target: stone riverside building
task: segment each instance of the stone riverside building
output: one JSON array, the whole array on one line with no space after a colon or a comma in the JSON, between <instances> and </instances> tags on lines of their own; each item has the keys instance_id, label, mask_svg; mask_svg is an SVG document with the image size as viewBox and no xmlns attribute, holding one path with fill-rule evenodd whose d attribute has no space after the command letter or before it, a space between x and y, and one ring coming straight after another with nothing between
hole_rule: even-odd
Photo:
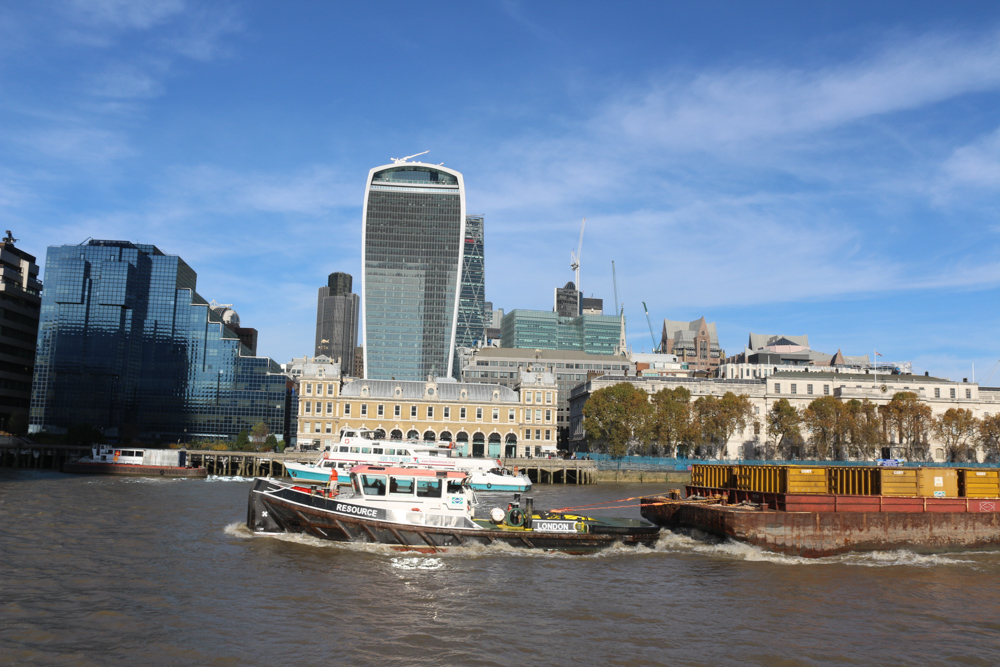
<instances>
[{"instance_id":1,"label":"stone riverside building","mask_svg":"<svg viewBox=\"0 0 1000 667\"><path fill-rule=\"evenodd\" d=\"M341 378L338 364L306 362L298 376L298 421L297 444L300 449L310 447L323 448L338 441L343 428L355 428L378 431L380 436L392 440L411 440L453 444L460 454L492 457L545 456L556 451L556 413L558 388L554 374L539 367L519 371L519 380L514 388L494 384L462 383L444 380L410 381ZM323 358L312 361L329 361Z\"/></svg>"},{"instance_id":2,"label":"stone riverside building","mask_svg":"<svg viewBox=\"0 0 1000 667\"><path fill-rule=\"evenodd\" d=\"M727 391L748 396L753 406L753 418L761 425L758 438L752 425L733 436L726 446L726 459L754 459L759 445L767 441L767 413L778 400L785 398L796 409L805 408L812 400L825 396L832 396L846 402L852 399L868 400L877 405L885 405L898 392L913 392L931 408L934 417L939 417L950 408L970 409L976 418L993 415L1000 411L1000 388L982 387L974 383L961 382L922 375L878 375L862 373L814 372L779 372L765 379L731 379L627 377L606 375L593 378L573 389L570 399L570 450L586 449L586 436L583 426L583 405L593 391L622 382L627 382L643 389L652 395L664 388L686 387L691 393L692 402L701 396L712 395L721 398ZM931 458L935 461L944 461L946 457L945 447L930 433L929 438ZM897 447L891 447L892 456L898 455Z\"/></svg>"}]
</instances>

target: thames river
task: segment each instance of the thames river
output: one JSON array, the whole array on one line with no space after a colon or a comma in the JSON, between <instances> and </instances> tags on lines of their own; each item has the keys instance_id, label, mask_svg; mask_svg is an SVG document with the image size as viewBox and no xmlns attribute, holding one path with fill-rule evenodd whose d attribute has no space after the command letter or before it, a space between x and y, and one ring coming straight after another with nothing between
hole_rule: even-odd
<instances>
[{"instance_id":1,"label":"thames river","mask_svg":"<svg viewBox=\"0 0 1000 667\"><path fill-rule=\"evenodd\" d=\"M304 537L254 537L244 527L249 479L175 480L80 476L0 469L0 663L74 665L140 664L149 665L708 665L995 665L1000 663L1000 551L927 556L903 552L809 560L772 555L750 547L666 533L654 549L617 549L585 558L486 548L430 556L402 554L380 547L326 543ZM539 508L575 506L637 496L666 488L648 485L537 486L531 494ZM637 506L609 513L638 517Z\"/></svg>"}]
</instances>

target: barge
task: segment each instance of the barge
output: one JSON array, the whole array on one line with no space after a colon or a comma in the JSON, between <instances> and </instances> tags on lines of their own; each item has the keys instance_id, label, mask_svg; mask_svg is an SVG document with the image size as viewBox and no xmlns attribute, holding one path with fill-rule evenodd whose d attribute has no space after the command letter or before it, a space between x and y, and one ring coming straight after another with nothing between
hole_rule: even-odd
<instances>
[{"instance_id":1,"label":"barge","mask_svg":"<svg viewBox=\"0 0 1000 667\"><path fill-rule=\"evenodd\" d=\"M104 445L93 446L91 457L66 462L62 465L61 472L79 474L106 474L115 475L202 478L207 477L207 468L187 466L187 452L182 450L147 449Z\"/></svg>"},{"instance_id":2,"label":"barge","mask_svg":"<svg viewBox=\"0 0 1000 667\"><path fill-rule=\"evenodd\" d=\"M929 553L1000 547L1000 474L997 470L926 468L893 469L852 467L763 466L759 465L721 466L694 465L691 485L686 486L686 495L643 497L640 512L645 519L669 529L688 528L788 555L807 557L824 557L855 551L906 550Z\"/></svg>"}]
</instances>

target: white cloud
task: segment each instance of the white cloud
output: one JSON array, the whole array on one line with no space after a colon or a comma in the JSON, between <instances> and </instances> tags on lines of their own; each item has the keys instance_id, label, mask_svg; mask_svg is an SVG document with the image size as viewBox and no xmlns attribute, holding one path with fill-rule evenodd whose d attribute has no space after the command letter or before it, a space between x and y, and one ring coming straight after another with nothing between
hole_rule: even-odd
<instances>
[{"instance_id":1,"label":"white cloud","mask_svg":"<svg viewBox=\"0 0 1000 667\"><path fill-rule=\"evenodd\" d=\"M954 186L970 186L984 188L1000 188L1000 128L996 131L954 151L944 163L943 168L947 184Z\"/></svg>"},{"instance_id":2,"label":"white cloud","mask_svg":"<svg viewBox=\"0 0 1000 667\"><path fill-rule=\"evenodd\" d=\"M659 82L627 103L613 104L596 122L604 128L617 128L632 141L653 142L656 146L688 151L711 151L734 145L754 144L785 136L833 129L866 118L921 107L972 92L1000 88L1000 40L995 32L986 38L977 40L931 36L893 45L874 57L845 64L809 70L742 67L727 71L708 72L686 79L675 73L672 79Z\"/></svg>"},{"instance_id":3,"label":"white cloud","mask_svg":"<svg viewBox=\"0 0 1000 667\"><path fill-rule=\"evenodd\" d=\"M121 30L145 30L174 18L186 9L183 0L72 0L69 4L72 14L83 22L98 26L107 26Z\"/></svg>"}]
</instances>

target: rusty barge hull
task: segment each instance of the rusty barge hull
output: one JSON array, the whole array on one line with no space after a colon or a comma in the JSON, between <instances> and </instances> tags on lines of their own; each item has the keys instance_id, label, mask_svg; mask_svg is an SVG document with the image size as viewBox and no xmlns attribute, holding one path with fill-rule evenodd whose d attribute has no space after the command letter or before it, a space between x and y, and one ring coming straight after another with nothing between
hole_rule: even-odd
<instances>
[{"instance_id":1,"label":"rusty barge hull","mask_svg":"<svg viewBox=\"0 0 1000 667\"><path fill-rule=\"evenodd\" d=\"M1000 548L1000 499L768 494L741 492L758 497L743 499L761 504L766 510L700 502L671 501L663 497L643 498L641 513L644 518L666 528L690 528L788 555L807 557L826 557L854 551L881 551L902 549L923 553L936 553L974 549ZM733 490L715 489L728 502Z\"/></svg>"},{"instance_id":2,"label":"rusty barge hull","mask_svg":"<svg viewBox=\"0 0 1000 667\"><path fill-rule=\"evenodd\" d=\"M207 478L207 469L198 467L156 466L148 465L120 464L93 462L67 462L62 465L62 472L77 474L100 474L134 476L170 477Z\"/></svg>"}]
</instances>

